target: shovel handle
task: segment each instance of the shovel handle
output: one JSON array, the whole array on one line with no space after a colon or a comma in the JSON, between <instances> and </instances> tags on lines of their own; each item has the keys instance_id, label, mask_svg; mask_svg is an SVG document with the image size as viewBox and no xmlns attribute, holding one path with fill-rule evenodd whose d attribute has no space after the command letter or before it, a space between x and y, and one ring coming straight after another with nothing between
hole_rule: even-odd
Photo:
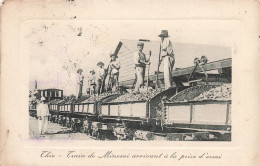
<instances>
[{"instance_id":1,"label":"shovel handle","mask_svg":"<svg viewBox=\"0 0 260 166\"><path fill-rule=\"evenodd\" d=\"M149 76L150 64L146 67L148 68L147 75L147 90L148 92L149 82ZM150 49L149 53L149 57L148 61L150 62L150 58L152 53Z\"/></svg>"}]
</instances>

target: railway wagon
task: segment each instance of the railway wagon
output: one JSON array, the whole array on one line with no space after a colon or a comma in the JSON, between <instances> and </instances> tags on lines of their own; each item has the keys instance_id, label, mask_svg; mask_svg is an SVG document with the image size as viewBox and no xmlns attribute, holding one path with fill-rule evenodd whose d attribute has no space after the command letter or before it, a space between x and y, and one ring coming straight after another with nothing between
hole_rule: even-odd
<instances>
[{"instance_id":1,"label":"railway wagon","mask_svg":"<svg viewBox=\"0 0 260 166\"><path fill-rule=\"evenodd\" d=\"M230 84L225 84L222 86L210 86L208 85L191 87L186 89L175 95L167 99L166 98L162 100L163 109L162 109L164 117L162 121L164 130L168 132L174 130L187 131L206 132L212 134L219 140L231 140L231 93Z\"/></svg>"},{"instance_id":2,"label":"railway wagon","mask_svg":"<svg viewBox=\"0 0 260 166\"><path fill-rule=\"evenodd\" d=\"M227 141L231 139L231 117L230 119L231 111L231 100L226 101L212 100L208 100L204 101L200 101L178 102L164 102L164 112L163 127L165 131L169 133L172 131L183 131L200 132L204 132L209 135L204 135L205 139L211 134L215 136L216 139L221 140L225 140ZM174 139L178 135L168 135L168 139ZM181 140L183 140L185 135L177 137Z\"/></svg>"},{"instance_id":3,"label":"railway wagon","mask_svg":"<svg viewBox=\"0 0 260 166\"><path fill-rule=\"evenodd\" d=\"M180 90L187 88L188 87L182 87L180 88L173 88L159 92L154 93L147 98L148 99L135 100L132 98L127 99L127 101L118 101L117 99L125 96L127 94L116 95L118 96L113 96L105 100L101 103L100 112L99 116L102 121L107 124L111 123L118 124L118 123L121 125L112 126L114 134L116 135L118 139L133 139L133 134L136 130L151 131L157 131L158 129L159 123L158 123L161 115L158 114L157 110L161 110L161 100L164 96L168 97ZM109 128L108 126L102 128ZM141 95L143 94L138 94Z\"/></svg>"},{"instance_id":4,"label":"railway wagon","mask_svg":"<svg viewBox=\"0 0 260 166\"><path fill-rule=\"evenodd\" d=\"M76 101L72 103L73 109L72 120L77 127L74 128L74 130L84 132L91 135L96 136L98 137L99 133L96 131L102 129L102 123L99 118L100 110L100 106L102 102L102 101L114 96L118 96L120 94L114 93L116 94L109 93L105 93L107 94L102 94L99 96L89 96L88 98L82 99Z\"/></svg>"},{"instance_id":5,"label":"railway wagon","mask_svg":"<svg viewBox=\"0 0 260 166\"><path fill-rule=\"evenodd\" d=\"M223 133L230 133L231 128L230 121L230 111L231 101L190 101L200 94L213 88L218 87L213 85L199 85L191 88L187 87L172 88L161 92L152 97L148 100L136 101L127 101L119 102L115 99L121 96L114 96L104 100L101 104L101 109L99 117L105 122L120 122L122 125L114 127L114 134L120 139L135 139L150 140L159 139L176 140L174 139L184 140L187 134L195 139L199 137L208 138L209 134L213 134L214 138L222 136ZM215 115L218 119L214 120Z\"/></svg>"},{"instance_id":6,"label":"railway wagon","mask_svg":"<svg viewBox=\"0 0 260 166\"><path fill-rule=\"evenodd\" d=\"M72 100L64 100L64 102L59 103L58 106L58 121L57 123L61 124L63 126L71 127L72 125L72 118L73 106L73 102L75 102L75 99L70 99Z\"/></svg>"},{"instance_id":7,"label":"railway wagon","mask_svg":"<svg viewBox=\"0 0 260 166\"><path fill-rule=\"evenodd\" d=\"M126 94L117 95L106 99L101 103L100 112L99 116L104 120L110 121L116 120L134 122L140 122L145 123L157 117L157 114L156 114L150 110L155 109L160 109L160 105L159 104L163 96L168 96L172 94L172 93L176 93L176 88L173 88L166 90L154 95L150 99L146 100L143 99L139 100L135 100L130 98L126 101L116 101L116 99L121 97L125 95Z\"/></svg>"},{"instance_id":8,"label":"railway wagon","mask_svg":"<svg viewBox=\"0 0 260 166\"><path fill-rule=\"evenodd\" d=\"M72 121L72 129L75 131L85 132L84 129L87 128L88 128L88 119L95 120L97 116L95 106L95 100L90 96L84 99L75 101L73 104ZM88 133L87 131L89 130L86 130L87 134Z\"/></svg>"},{"instance_id":9,"label":"railway wagon","mask_svg":"<svg viewBox=\"0 0 260 166\"><path fill-rule=\"evenodd\" d=\"M83 116L92 116L96 115L96 109L94 109L95 107L95 100L93 100L90 98L92 97L88 98L84 100L80 100L73 103L73 107L74 109L73 113L76 115Z\"/></svg>"},{"instance_id":10,"label":"railway wagon","mask_svg":"<svg viewBox=\"0 0 260 166\"><path fill-rule=\"evenodd\" d=\"M59 109L60 109L59 106L67 101L60 99L53 99L55 100L50 100L52 101L48 102L50 114L50 121L56 123L58 123Z\"/></svg>"}]
</instances>

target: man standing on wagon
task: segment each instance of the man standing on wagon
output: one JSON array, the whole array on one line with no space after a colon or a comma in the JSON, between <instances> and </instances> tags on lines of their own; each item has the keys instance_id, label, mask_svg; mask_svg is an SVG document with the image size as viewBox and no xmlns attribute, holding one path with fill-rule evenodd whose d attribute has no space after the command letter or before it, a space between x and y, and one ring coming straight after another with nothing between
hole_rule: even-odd
<instances>
[{"instance_id":1,"label":"man standing on wagon","mask_svg":"<svg viewBox=\"0 0 260 166\"><path fill-rule=\"evenodd\" d=\"M139 42L137 45L138 49L138 51L134 53L134 60L136 72L137 79L135 87L135 93L140 93L139 90L144 81L145 71L146 65L150 65L150 63L147 59L145 55L142 51L144 46L144 43L143 42Z\"/></svg>"},{"instance_id":2,"label":"man standing on wagon","mask_svg":"<svg viewBox=\"0 0 260 166\"><path fill-rule=\"evenodd\" d=\"M98 62L97 65L98 66L96 72L96 76L97 92L98 95L102 93L103 89L103 84L105 72L104 67L104 63L102 62Z\"/></svg>"},{"instance_id":3,"label":"man standing on wagon","mask_svg":"<svg viewBox=\"0 0 260 166\"><path fill-rule=\"evenodd\" d=\"M163 61L164 67L164 77L165 89L167 89L171 87L172 85L172 73L175 61L175 57L174 56L172 44L169 38L170 36L168 34L168 30L162 30L160 35L159 36L161 39L160 47L161 49L161 57L160 64L162 60Z\"/></svg>"},{"instance_id":4,"label":"man standing on wagon","mask_svg":"<svg viewBox=\"0 0 260 166\"><path fill-rule=\"evenodd\" d=\"M83 82L84 76L82 76L82 73L83 71L80 67L77 71L77 74L76 79L77 83L76 92L77 98L81 98L82 94Z\"/></svg>"},{"instance_id":5,"label":"man standing on wagon","mask_svg":"<svg viewBox=\"0 0 260 166\"><path fill-rule=\"evenodd\" d=\"M94 97L96 89L96 83L95 72L96 71L92 70L90 71L91 75L89 76L88 83L90 87L90 94L93 98Z\"/></svg>"},{"instance_id":6,"label":"man standing on wagon","mask_svg":"<svg viewBox=\"0 0 260 166\"><path fill-rule=\"evenodd\" d=\"M109 65L108 73L110 81L109 79L110 82L111 80L112 87L112 91L117 91L119 87L118 82L119 72L120 66L120 62L116 59L119 57L115 54L111 54L110 57L111 57L111 61Z\"/></svg>"}]
</instances>

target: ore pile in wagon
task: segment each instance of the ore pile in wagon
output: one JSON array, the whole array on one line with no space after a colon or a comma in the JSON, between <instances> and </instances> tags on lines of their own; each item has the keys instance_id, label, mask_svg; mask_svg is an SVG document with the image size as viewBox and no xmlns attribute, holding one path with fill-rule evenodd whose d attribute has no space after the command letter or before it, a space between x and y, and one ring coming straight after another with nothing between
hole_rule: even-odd
<instances>
[{"instance_id":1,"label":"ore pile in wagon","mask_svg":"<svg viewBox=\"0 0 260 166\"><path fill-rule=\"evenodd\" d=\"M73 95L73 97L64 97L64 103L66 104L70 104L76 101L76 99Z\"/></svg>"},{"instance_id":2,"label":"ore pile in wagon","mask_svg":"<svg viewBox=\"0 0 260 166\"><path fill-rule=\"evenodd\" d=\"M224 84L224 85L216 87L202 93L198 96L193 99L194 101L203 100L231 100L231 96L232 86L231 84Z\"/></svg>"},{"instance_id":3,"label":"ore pile in wagon","mask_svg":"<svg viewBox=\"0 0 260 166\"><path fill-rule=\"evenodd\" d=\"M132 92L124 94L119 96L110 102L125 102L142 101L147 101L155 96L161 92L163 90L149 89L148 91L137 93Z\"/></svg>"},{"instance_id":4,"label":"ore pile in wagon","mask_svg":"<svg viewBox=\"0 0 260 166\"><path fill-rule=\"evenodd\" d=\"M119 93L116 92L112 92L114 93L103 93L99 95L93 96L91 96L80 103L91 103L102 100L103 99L112 95L115 95Z\"/></svg>"}]
</instances>

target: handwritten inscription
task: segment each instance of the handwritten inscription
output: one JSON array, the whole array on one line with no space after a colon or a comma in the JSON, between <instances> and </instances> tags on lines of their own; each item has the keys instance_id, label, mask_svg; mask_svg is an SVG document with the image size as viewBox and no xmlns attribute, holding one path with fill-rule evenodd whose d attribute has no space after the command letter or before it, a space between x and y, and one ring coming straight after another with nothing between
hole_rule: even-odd
<instances>
[{"instance_id":1,"label":"handwritten inscription","mask_svg":"<svg viewBox=\"0 0 260 166\"><path fill-rule=\"evenodd\" d=\"M196 159L220 159L223 157L222 154L210 154L209 152L205 152L201 154L190 154L192 153L187 154L174 152L172 153L160 153L162 152L154 153L149 154L151 153L138 154L130 153L122 154L111 151L106 151L108 152L97 154L99 153L93 152L89 153L79 152L75 150L69 150L71 151L67 151L65 155L58 154L58 155L55 154L51 151L42 151L40 155L41 158L46 158L65 157L71 159L77 159L88 158L92 159L96 158L101 159L110 159L115 158L113 159L119 158L130 159L128 158L137 159L172 159L178 161Z\"/></svg>"},{"instance_id":2,"label":"handwritten inscription","mask_svg":"<svg viewBox=\"0 0 260 166\"><path fill-rule=\"evenodd\" d=\"M69 151L67 155L67 158L86 158L86 155L82 154L83 153L78 153L74 151Z\"/></svg>"},{"instance_id":3,"label":"handwritten inscription","mask_svg":"<svg viewBox=\"0 0 260 166\"><path fill-rule=\"evenodd\" d=\"M42 151L41 155L39 156L42 158L54 158L57 156L53 155L55 154L50 151Z\"/></svg>"}]
</instances>

